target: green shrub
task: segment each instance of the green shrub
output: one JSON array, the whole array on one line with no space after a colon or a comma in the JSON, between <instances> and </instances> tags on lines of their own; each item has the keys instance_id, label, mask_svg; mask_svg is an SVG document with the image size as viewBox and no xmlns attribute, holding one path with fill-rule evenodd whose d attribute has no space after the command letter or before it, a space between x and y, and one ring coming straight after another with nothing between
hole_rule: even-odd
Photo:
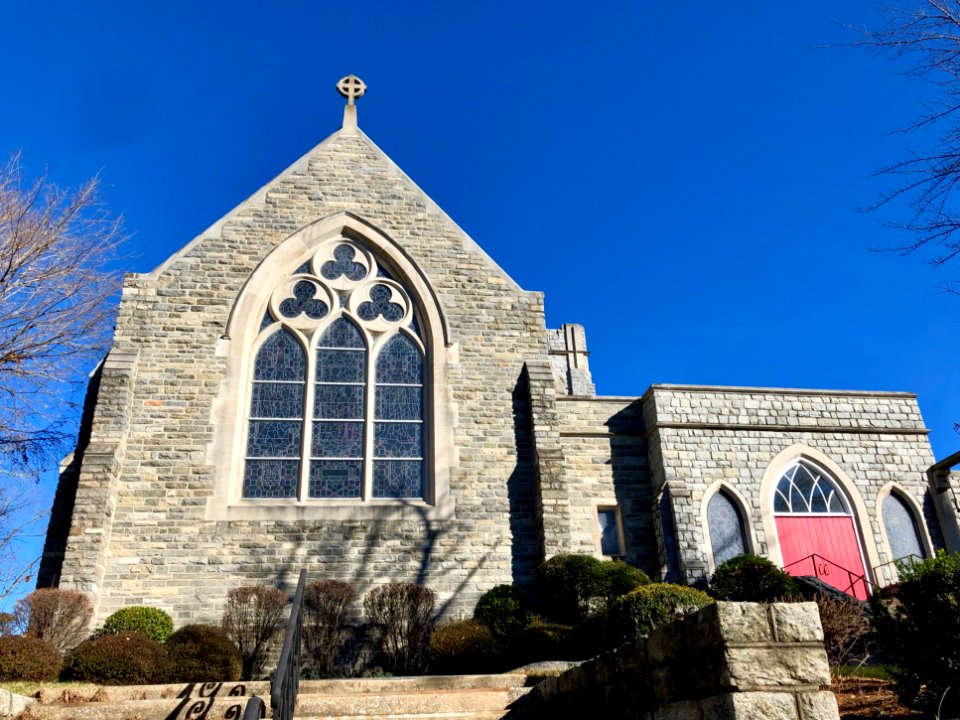
<instances>
[{"instance_id":1,"label":"green shrub","mask_svg":"<svg viewBox=\"0 0 960 720\"><path fill-rule=\"evenodd\" d=\"M429 647L435 598L433 591L421 585L410 583L391 583L374 588L364 599L363 605L367 620L380 639L380 647L385 669L393 674L418 674L423 672L429 659Z\"/></svg>"},{"instance_id":2,"label":"green shrub","mask_svg":"<svg viewBox=\"0 0 960 720\"><path fill-rule=\"evenodd\" d=\"M241 679L242 659L237 648L220 627L213 625L193 624L184 626L172 634L164 645L170 660L169 682L235 681Z\"/></svg>"},{"instance_id":3,"label":"green shrub","mask_svg":"<svg viewBox=\"0 0 960 720\"><path fill-rule=\"evenodd\" d=\"M765 558L754 555L744 554L733 558L723 563L715 570L708 587L709 594L719 600L757 602L768 603L797 595L797 585L792 577Z\"/></svg>"},{"instance_id":4,"label":"green shrub","mask_svg":"<svg viewBox=\"0 0 960 720\"><path fill-rule=\"evenodd\" d=\"M897 693L904 703L932 714L947 688L951 688L945 697L941 717L960 717L960 555L941 552L936 557L900 570L901 581L895 593L885 592L886 599L878 592L870 599L874 612L874 625L879 649L897 669L893 671Z\"/></svg>"},{"instance_id":5,"label":"green shrub","mask_svg":"<svg viewBox=\"0 0 960 720\"><path fill-rule=\"evenodd\" d=\"M509 657L513 666L517 667L531 663L550 660L563 660L574 659L570 656L576 653L571 652L572 634L573 628L568 625L544 622L536 618L529 626L514 636L510 644Z\"/></svg>"},{"instance_id":6,"label":"green shrub","mask_svg":"<svg viewBox=\"0 0 960 720\"><path fill-rule=\"evenodd\" d=\"M498 638L507 638L519 632L530 623L531 615L527 594L522 588L508 585L498 585L482 595L475 607L473 619L485 627Z\"/></svg>"},{"instance_id":7,"label":"green shrub","mask_svg":"<svg viewBox=\"0 0 960 720\"><path fill-rule=\"evenodd\" d=\"M221 622L221 626L240 651L242 659L241 679L249 680L261 677L273 643L282 628L283 614L287 601L285 594L277 588L265 586L249 586L231 589L228 593L225 607Z\"/></svg>"},{"instance_id":8,"label":"green shrub","mask_svg":"<svg viewBox=\"0 0 960 720\"><path fill-rule=\"evenodd\" d=\"M107 634L87 640L76 648L68 660L63 675L63 679L111 685L130 685L160 683L166 680L169 669L168 656L165 647L142 634L124 632L117 634Z\"/></svg>"},{"instance_id":9,"label":"green shrub","mask_svg":"<svg viewBox=\"0 0 960 720\"><path fill-rule=\"evenodd\" d=\"M501 672L504 668L503 645L498 641L489 628L473 620L465 620L444 625L434 630L430 640L430 672L434 674L480 674Z\"/></svg>"},{"instance_id":10,"label":"green shrub","mask_svg":"<svg viewBox=\"0 0 960 720\"><path fill-rule=\"evenodd\" d=\"M608 639L613 644L636 640L649 633L657 627L684 615L692 613L715 601L702 591L683 586L666 583L652 583L640 587L613 602L608 612Z\"/></svg>"},{"instance_id":11,"label":"green shrub","mask_svg":"<svg viewBox=\"0 0 960 720\"><path fill-rule=\"evenodd\" d=\"M0 681L48 681L57 679L61 666L61 657L55 647L49 642L30 636L2 636L0 640Z\"/></svg>"},{"instance_id":12,"label":"green shrub","mask_svg":"<svg viewBox=\"0 0 960 720\"><path fill-rule=\"evenodd\" d=\"M57 588L42 588L32 592L17 602L14 611L14 624L23 633L46 641L53 645L59 653L66 654L89 636L88 627L94 609L89 598L84 592Z\"/></svg>"},{"instance_id":13,"label":"green shrub","mask_svg":"<svg viewBox=\"0 0 960 720\"><path fill-rule=\"evenodd\" d=\"M158 643L164 643L169 638L173 631L173 620L167 613L160 609L141 606L129 606L115 612L106 619L103 626L103 631L107 634L115 635L123 633L138 633L145 636Z\"/></svg>"},{"instance_id":14,"label":"green shrub","mask_svg":"<svg viewBox=\"0 0 960 720\"><path fill-rule=\"evenodd\" d=\"M541 564L536 573L536 590L538 610L544 618L555 623L574 625L581 623L592 613L605 607L616 598L650 581L644 573L622 561L603 561L588 555L559 554Z\"/></svg>"},{"instance_id":15,"label":"green shrub","mask_svg":"<svg viewBox=\"0 0 960 720\"><path fill-rule=\"evenodd\" d=\"M351 607L358 594L351 584L343 581L330 579L311 583L306 586L304 594L304 606L303 633L304 655L317 677L331 677L337 674L337 662L344 644L350 635L349 623Z\"/></svg>"}]
</instances>

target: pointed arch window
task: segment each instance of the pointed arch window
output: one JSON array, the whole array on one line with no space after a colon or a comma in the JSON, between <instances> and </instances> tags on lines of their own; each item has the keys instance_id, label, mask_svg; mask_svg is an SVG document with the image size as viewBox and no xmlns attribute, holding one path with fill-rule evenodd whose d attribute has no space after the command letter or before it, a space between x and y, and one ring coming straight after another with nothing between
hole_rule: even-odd
<instances>
[{"instance_id":1,"label":"pointed arch window","mask_svg":"<svg viewBox=\"0 0 960 720\"><path fill-rule=\"evenodd\" d=\"M326 243L273 291L260 327L253 370L247 432L247 447L242 496L248 499L330 500L419 499L425 498L425 345L419 334L414 304L408 291L379 262L376 256L354 241L340 237Z\"/></svg>"},{"instance_id":2,"label":"pointed arch window","mask_svg":"<svg viewBox=\"0 0 960 720\"><path fill-rule=\"evenodd\" d=\"M850 510L846 500L831 478L814 465L801 461L789 468L781 477L774 494L774 512L780 514L834 514L851 515Z\"/></svg>"},{"instance_id":3,"label":"pointed arch window","mask_svg":"<svg viewBox=\"0 0 960 720\"><path fill-rule=\"evenodd\" d=\"M714 567L718 566L724 562L747 552L747 545L743 519L740 511L733 499L724 491L720 490L713 495L707 505L707 518L713 557Z\"/></svg>"},{"instance_id":4,"label":"pointed arch window","mask_svg":"<svg viewBox=\"0 0 960 720\"><path fill-rule=\"evenodd\" d=\"M922 559L925 554L915 514L897 492L892 491L884 499L882 505L882 512L883 522L893 559L899 560L915 556Z\"/></svg>"}]
</instances>

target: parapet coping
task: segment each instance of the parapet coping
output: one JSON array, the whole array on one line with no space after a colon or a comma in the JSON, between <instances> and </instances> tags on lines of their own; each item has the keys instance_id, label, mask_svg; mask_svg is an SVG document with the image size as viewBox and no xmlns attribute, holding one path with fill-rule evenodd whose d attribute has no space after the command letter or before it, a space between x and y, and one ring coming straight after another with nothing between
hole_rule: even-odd
<instances>
[{"instance_id":1,"label":"parapet coping","mask_svg":"<svg viewBox=\"0 0 960 720\"><path fill-rule=\"evenodd\" d=\"M775 395L851 397L916 399L918 394L904 391L876 391L841 389L787 388L771 387L677 384L652 384L641 396L597 395L557 395L557 401L598 402L625 402L644 401L656 391L701 392L709 392L731 394L764 394Z\"/></svg>"}]
</instances>

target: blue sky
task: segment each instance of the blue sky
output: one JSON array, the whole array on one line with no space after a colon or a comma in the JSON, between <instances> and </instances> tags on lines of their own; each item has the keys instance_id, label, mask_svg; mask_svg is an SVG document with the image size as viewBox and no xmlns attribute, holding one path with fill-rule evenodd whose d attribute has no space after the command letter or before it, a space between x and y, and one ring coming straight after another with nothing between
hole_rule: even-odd
<instances>
[{"instance_id":1,"label":"blue sky","mask_svg":"<svg viewBox=\"0 0 960 720\"><path fill-rule=\"evenodd\" d=\"M921 256L868 251L905 240L880 224L889 214L857 212L874 201L890 182L870 175L925 139L891 132L914 119L934 89L868 52L837 47L855 38L843 24L877 25L878 13L865 2L597 3L549 2L288 2L6 2L0 6L0 21L8 29L0 72L0 151L22 151L27 169L72 186L100 171L110 209L123 215L132 233L127 270L149 271L340 126L342 101L333 86L347 72L361 76L370 87L359 108L360 126L524 288L545 291L548 324L584 323L595 381L601 394L637 395L656 382L916 391L938 457L960 448L952 424L960 419L960 298L936 293L936 287L960 276L960 261L936 270Z\"/></svg>"}]
</instances>

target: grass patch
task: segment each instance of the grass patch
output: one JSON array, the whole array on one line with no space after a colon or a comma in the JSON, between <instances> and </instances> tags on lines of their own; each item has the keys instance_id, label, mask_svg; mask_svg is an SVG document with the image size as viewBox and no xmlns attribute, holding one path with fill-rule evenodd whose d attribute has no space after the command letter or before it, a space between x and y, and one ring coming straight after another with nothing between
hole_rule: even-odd
<instances>
[{"instance_id":1,"label":"grass patch","mask_svg":"<svg viewBox=\"0 0 960 720\"><path fill-rule=\"evenodd\" d=\"M73 682L50 682L28 681L10 681L6 682L0 682L0 689L4 689L17 694L30 697L34 697L43 689L49 688L64 689L81 685L85 685L85 683Z\"/></svg>"},{"instance_id":2,"label":"grass patch","mask_svg":"<svg viewBox=\"0 0 960 720\"><path fill-rule=\"evenodd\" d=\"M892 680L892 667L885 665L865 665L860 667L852 666L848 666L840 668L840 675L843 677L853 677L868 678L886 680Z\"/></svg>"}]
</instances>

